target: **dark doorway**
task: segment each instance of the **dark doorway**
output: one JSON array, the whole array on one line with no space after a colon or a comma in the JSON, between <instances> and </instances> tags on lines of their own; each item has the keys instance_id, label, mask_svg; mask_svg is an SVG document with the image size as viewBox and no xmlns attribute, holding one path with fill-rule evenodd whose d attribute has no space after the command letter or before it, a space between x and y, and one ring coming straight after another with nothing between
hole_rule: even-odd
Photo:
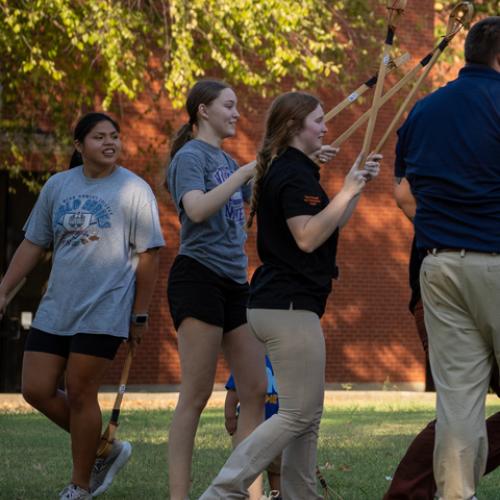
<instances>
[{"instance_id":1,"label":"dark doorway","mask_svg":"<svg viewBox=\"0 0 500 500\"><path fill-rule=\"evenodd\" d=\"M22 323L28 325L30 313L33 317L37 307L48 278L50 267L50 257L49 256L30 273L26 283L9 305L3 319L0 323L0 392L19 392L21 388L21 374L24 343L28 330L22 327ZM0 275L4 274L17 248L24 238L23 227L37 198L19 179L10 179L6 172L0 172Z\"/></svg>"}]
</instances>

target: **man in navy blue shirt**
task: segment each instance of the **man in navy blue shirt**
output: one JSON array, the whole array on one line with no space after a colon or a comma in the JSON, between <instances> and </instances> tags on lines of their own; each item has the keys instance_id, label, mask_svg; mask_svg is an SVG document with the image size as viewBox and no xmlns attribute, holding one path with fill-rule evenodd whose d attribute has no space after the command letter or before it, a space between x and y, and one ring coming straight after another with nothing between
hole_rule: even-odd
<instances>
[{"instance_id":1,"label":"man in navy blue shirt","mask_svg":"<svg viewBox=\"0 0 500 500\"><path fill-rule=\"evenodd\" d=\"M420 275L426 327L429 335L430 361L437 392L437 418L434 454L434 473L439 499L473 499L480 478L485 470L488 451L484 409L494 356L500 361L500 16L483 19L472 27L465 42L466 65L457 79L418 102L399 131L396 162L396 178L406 178L417 204L414 222L418 249L425 256Z\"/></svg>"}]
</instances>

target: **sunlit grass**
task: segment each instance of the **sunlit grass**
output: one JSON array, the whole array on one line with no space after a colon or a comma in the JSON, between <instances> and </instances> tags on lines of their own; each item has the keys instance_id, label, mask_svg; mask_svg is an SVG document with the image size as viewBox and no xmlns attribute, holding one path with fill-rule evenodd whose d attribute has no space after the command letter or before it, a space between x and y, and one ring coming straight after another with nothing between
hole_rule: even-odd
<instances>
[{"instance_id":1,"label":"sunlit grass","mask_svg":"<svg viewBox=\"0 0 500 500\"><path fill-rule=\"evenodd\" d=\"M318 463L325 478L338 497L347 500L367 499L372 500L381 499L397 464L414 436L434 415L431 404L375 404L371 404L336 407L331 405L326 408L322 422L318 454ZM67 482L71 471L71 466L68 436L36 412L15 414L0 414L0 498L9 500L54 499ZM132 442L134 450L131 460L103 499L167 499L167 432L172 415L172 410L133 410L123 412L119 432L121 438ZM193 471L193 488L192 499L198 498L216 474L230 452L230 441L224 429L222 409L211 409L204 412L197 437ZM483 479L477 495L482 500L497 500L500 496L500 472L496 471ZM500 411L500 405L489 405L488 414Z\"/></svg>"}]
</instances>

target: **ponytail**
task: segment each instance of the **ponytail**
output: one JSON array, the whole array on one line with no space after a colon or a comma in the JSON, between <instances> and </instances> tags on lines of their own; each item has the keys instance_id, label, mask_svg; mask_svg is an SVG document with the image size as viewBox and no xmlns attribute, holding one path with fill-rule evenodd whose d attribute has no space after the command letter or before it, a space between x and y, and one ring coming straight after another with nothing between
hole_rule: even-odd
<instances>
[{"instance_id":1,"label":"ponytail","mask_svg":"<svg viewBox=\"0 0 500 500\"><path fill-rule=\"evenodd\" d=\"M170 160L171 162L178 150L182 148L185 144L193 138L193 125L190 121L182 126L177 132L173 139L171 148L170 153Z\"/></svg>"},{"instance_id":2,"label":"ponytail","mask_svg":"<svg viewBox=\"0 0 500 500\"><path fill-rule=\"evenodd\" d=\"M75 149L71 157L69 164L68 169L71 169L79 166L83 164L83 159L81 153L79 152Z\"/></svg>"},{"instance_id":3,"label":"ponytail","mask_svg":"<svg viewBox=\"0 0 500 500\"><path fill-rule=\"evenodd\" d=\"M266 140L261 149L257 155L256 173L254 179L251 202L250 205L250 213L245 228L250 229L257 211L262 185L263 179L276 155L272 155L272 145Z\"/></svg>"},{"instance_id":4,"label":"ponytail","mask_svg":"<svg viewBox=\"0 0 500 500\"><path fill-rule=\"evenodd\" d=\"M172 161L176 153L188 142L194 138L193 131L193 127L191 120L185 124L178 130L173 139L171 148L170 153L169 163ZM164 186L168 192L169 191L168 180L168 175L165 175Z\"/></svg>"},{"instance_id":5,"label":"ponytail","mask_svg":"<svg viewBox=\"0 0 500 500\"><path fill-rule=\"evenodd\" d=\"M283 153L289 145L294 135L302 129L305 118L321 103L315 96L302 92L287 92L274 100L267 115L266 128L262 145L257 155L256 175L255 176L249 216L246 226L249 229L258 210L259 199L261 192L263 179L267 173L274 159Z\"/></svg>"}]
</instances>

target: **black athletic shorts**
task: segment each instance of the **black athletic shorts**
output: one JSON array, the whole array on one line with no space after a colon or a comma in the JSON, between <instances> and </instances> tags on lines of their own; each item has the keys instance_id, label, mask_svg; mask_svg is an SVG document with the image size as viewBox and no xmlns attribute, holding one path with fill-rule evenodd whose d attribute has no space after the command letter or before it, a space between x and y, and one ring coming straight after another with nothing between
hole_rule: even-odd
<instances>
[{"instance_id":1,"label":"black athletic shorts","mask_svg":"<svg viewBox=\"0 0 500 500\"><path fill-rule=\"evenodd\" d=\"M178 255L174 262L169 275L167 292L170 310L174 325L177 330L184 319L188 317L194 318L209 324L222 327L224 334L246 323L246 311L248 299L249 287L248 283L240 284L228 278L220 276L193 258L183 255Z\"/></svg>"},{"instance_id":2,"label":"black athletic shorts","mask_svg":"<svg viewBox=\"0 0 500 500\"><path fill-rule=\"evenodd\" d=\"M45 332L32 327L27 337L25 345L25 351L33 351L54 354L68 359L70 353L76 353L105 358L113 360L119 347L124 340L123 338L104 334L93 334L79 333L72 335L58 335Z\"/></svg>"}]
</instances>

